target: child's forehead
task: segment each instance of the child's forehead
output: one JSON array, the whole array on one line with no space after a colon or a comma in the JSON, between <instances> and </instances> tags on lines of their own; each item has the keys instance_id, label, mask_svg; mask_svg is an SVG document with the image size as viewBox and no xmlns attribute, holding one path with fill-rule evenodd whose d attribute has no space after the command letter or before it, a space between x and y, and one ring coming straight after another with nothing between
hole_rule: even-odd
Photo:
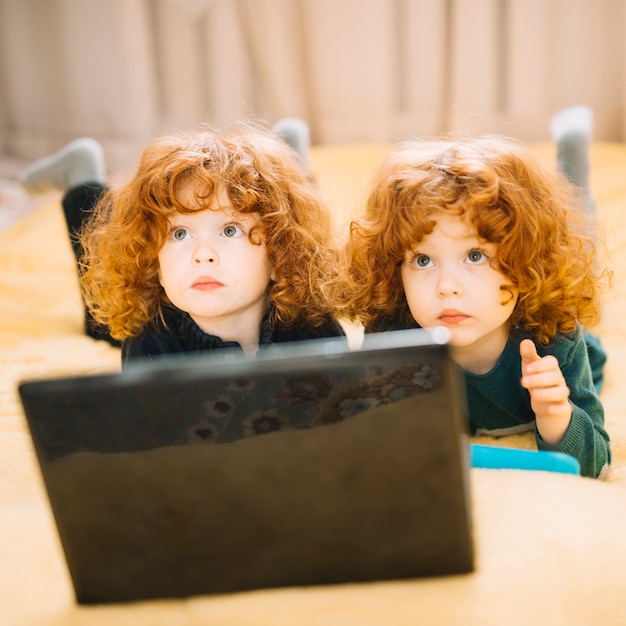
<instances>
[{"instance_id":1,"label":"child's forehead","mask_svg":"<svg viewBox=\"0 0 626 626\"><path fill-rule=\"evenodd\" d=\"M177 203L171 207L170 222L178 219L182 216L191 221L214 221L235 220L243 224L256 224L260 217L257 212L242 211L234 206L228 193L224 186L219 186L209 195L204 194L197 184L190 183L180 188L176 198Z\"/></svg>"},{"instance_id":2,"label":"child's forehead","mask_svg":"<svg viewBox=\"0 0 626 626\"><path fill-rule=\"evenodd\" d=\"M447 241L475 243L482 240L477 229L472 223L467 215L452 214L439 211L437 215L433 215L429 228L419 236L417 241L413 240L408 248L412 250L417 245L436 242Z\"/></svg>"},{"instance_id":3,"label":"child's forehead","mask_svg":"<svg viewBox=\"0 0 626 626\"><path fill-rule=\"evenodd\" d=\"M211 223L220 224L228 222L235 222L248 226L256 225L260 219L259 213L245 213L239 212L233 209L221 208L217 206L213 206L195 211L180 212L176 211L172 212L168 217L170 224L178 223L193 224Z\"/></svg>"},{"instance_id":4,"label":"child's forehead","mask_svg":"<svg viewBox=\"0 0 626 626\"><path fill-rule=\"evenodd\" d=\"M473 221L469 212L461 207L456 206L445 209L439 209L432 212L428 215L427 222L429 227L428 231L443 231L453 233L457 235L467 234L468 235L475 235L477 232L477 228Z\"/></svg>"},{"instance_id":5,"label":"child's forehead","mask_svg":"<svg viewBox=\"0 0 626 626\"><path fill-rule=\"evenodd\" d=\"M224 185L216 185L211 188L197 180L190 179L178 185L175 191L175 198L177 202L191 209L199 208L199 204L203 206L210 204L215 204L221 207L232 207L232 202Z\"/></svg>"},{"instance_id":6,"label":"child's forehead","mask_svg":"<svg viewBox=\"0 0 626 626\"><path fill-rule=\"evenodd\" d=\"M190 214L207 211L217 212L232 216L238 216L242 214L234 205L224 185L219 185L211 189L206 188L196 181L188 181L178 187L175 194L175 198L171 205L171 211L175 214Z\"/></svg>"},{"instance_id":7,"label":"child's forehead","mask_svg":"<svg viewBox=\"0 0 626 626\"><path fill-rule=\"evenodd\" d=\"M461 215L442 212L434 218L434 230L437 230L445 234L456 238L467 237L475 237L477 234L477 229L471 222L466 214Z\"/></svg>"},{"instance_id":8,"label":"child's forehead","mask_svg":"<svg viewBox=\"0 0 626 626\"><path fill-rule=\"evenodd\" d=\"M233 213L237 212L227 191L224 185L218 185L215 189L212 198L212 209L215 210Z\"/></svg>"}]
</instances>

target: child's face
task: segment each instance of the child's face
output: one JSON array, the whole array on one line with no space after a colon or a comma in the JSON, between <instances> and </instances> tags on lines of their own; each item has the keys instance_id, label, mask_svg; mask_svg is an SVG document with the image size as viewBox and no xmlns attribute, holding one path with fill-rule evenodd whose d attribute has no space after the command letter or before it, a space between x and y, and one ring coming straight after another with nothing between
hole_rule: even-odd
<instances>
[{"instance_id":1,"label":"child's face","mask_svg":"<svg viewBox=\"0 0 626 626\"><path fill-rule=\"evenodd\" d=\"M452 216L440 216L432 233L407 252L401 271L404 289L411 313L418 324L423 327L444 326L451 331L450 345L476 357L485 352L489 353L488 358L497 358L506 344L509 328L508 321L514 309L519 294L501 290L501 286L510 282L489 263L494 257L496 245L480 241L474 229L462 219Z\"/></svg>"},{"instance_id":2,"label":"child's face","mask_svg":"<svg viewBox=\"0 0 626 626\"><path fill-rule=\"evenodd\" d=\"M159 254L160 281L168 297L175 306L188 313L205 332L219 336L224 340L237 341L243 345L257 343L261 321L266 307L266 296L271 276L271 271L265 244L256 245L250 242L248 235L259 219L258 214L243 214L235 211L226 192L221 191L210 208L191 214L176 214L170 218L170 232Z\"/></svg>"}]
</instances>

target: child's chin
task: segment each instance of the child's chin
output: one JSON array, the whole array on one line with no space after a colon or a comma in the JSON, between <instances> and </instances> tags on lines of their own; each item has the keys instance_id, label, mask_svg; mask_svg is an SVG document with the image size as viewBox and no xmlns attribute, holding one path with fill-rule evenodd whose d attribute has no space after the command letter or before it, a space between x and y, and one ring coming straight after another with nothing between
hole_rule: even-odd
<instances>
[{"instance_id":1,"label":"child's chin","mask_svg":"<svg viewBox=\"0 0 626 626\"><path fill-rule=\"evenodd\" d=\"M455 333L453 329L449 329L450 331L450 336L448 341L448 345L453 348L464 348L474 344L476 339L460 333Z\"/></svg>"}]
</instances>

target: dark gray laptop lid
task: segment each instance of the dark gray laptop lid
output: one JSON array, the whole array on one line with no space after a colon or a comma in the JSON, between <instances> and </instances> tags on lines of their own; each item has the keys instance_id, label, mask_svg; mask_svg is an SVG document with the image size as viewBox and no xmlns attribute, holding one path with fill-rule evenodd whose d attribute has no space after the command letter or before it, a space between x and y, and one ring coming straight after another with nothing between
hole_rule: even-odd
<instances>
[{"instance_id":1,"label":"dark gray laptop lid","mask_svg":"<svg viewBox=\"0 0 626 626\"><path fill-rule=\"evenodd\" d=\"M19 390L79 603L108 602L226 592L268 587L365 581L467 572L473 568L465 420L459 399L457 373L441 340L427 331L411 330L371 336L364 350L351 351L339 340L313 341L269 351L254 359L228 354L165 359L141 364L119 374L23 382Z\"/></svg>"}]
</instances>

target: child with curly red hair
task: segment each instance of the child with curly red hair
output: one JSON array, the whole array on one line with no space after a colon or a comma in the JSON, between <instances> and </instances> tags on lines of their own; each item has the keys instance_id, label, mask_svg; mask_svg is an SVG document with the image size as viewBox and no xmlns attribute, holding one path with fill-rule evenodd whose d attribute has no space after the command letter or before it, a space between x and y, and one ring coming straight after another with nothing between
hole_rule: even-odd
<instances>
[{"instance_id":1,"label":"child with curly red hair","mask_svg":"<svg viewBox=\"0 0 626 626\"><path fill-rule=\"evenodd\" d=\"M252 353L269 344L345 335L324 295L337 256L332 245L329 214L296 152L273 133L244 123L228 131L206 131L169 134L154 140L143 151L136 172L127 183L110 189L105 186L103 158L98 143L86 138L75 141L59 153L31 167L23 176L23 185L32 190L52 183L65 191L63 202L65 214L81 266L80 277L82 292L88 307L87 330L90 335L122 343L122 364L133 358L238 347Z\"/></svg>"},{"instance_id":2,"label":"child with curly red hair","mask_svg":"<svg viewBox=\"0 0 626 626\"><path fill-rule=\"evenodd\" d=\"M417 327L445 326L450 332L451 357L464 373L471 432L499 436L534 429L538 449L566 452L579 460L582 474L596 477L607 472L611 457L608 434L604 428L604 413L593 378L587 349L600 350L600 370L606 358L598 342L582 329L599 321L598 299L606 272L598 272L593 240L582 233L582 209L576 203L580 198L560 174L550 171L527 149L506 138L484 137L407 143L391 153L376 174L363 217L353 222L346 248L345 275L339 286L338 311L346 317L364 324L366 333Z\"/></svg>"}]
</instances>

